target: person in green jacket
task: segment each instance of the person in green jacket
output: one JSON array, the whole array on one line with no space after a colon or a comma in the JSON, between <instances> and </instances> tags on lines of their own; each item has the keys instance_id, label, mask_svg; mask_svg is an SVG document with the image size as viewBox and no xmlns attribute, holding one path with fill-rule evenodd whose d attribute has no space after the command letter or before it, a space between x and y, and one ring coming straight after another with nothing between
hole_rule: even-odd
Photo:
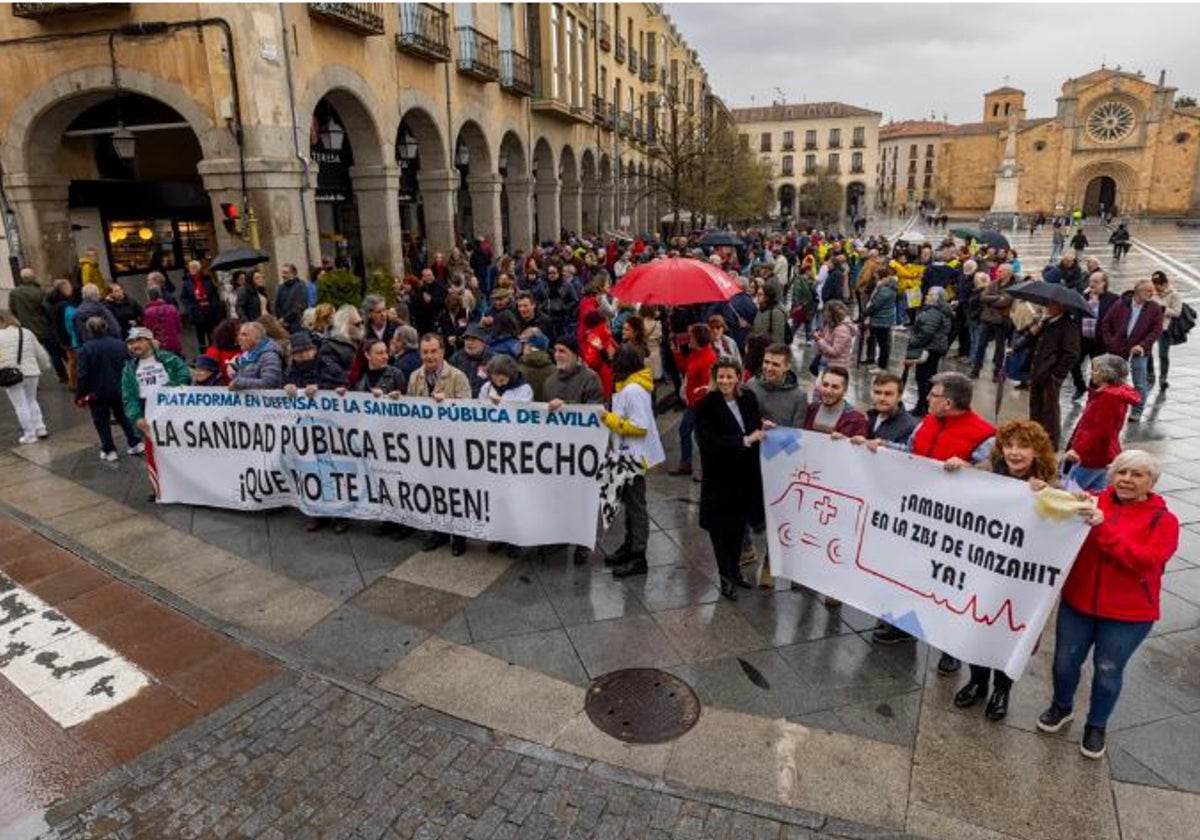
<instances>
[{"instance_id":1,"label":"person in green jacket","mask_svg":"<svg viewBox=\"0 0 1200 840\"><path fill-rule=\"evenodd\" d=\"M16 287L10 291L9 302L10 311L20 321L21 325L32 332L47 352L60 382L64 383L68 380L64 352L57 339L51 320L52 311L47 301L47 292L41 285L33 269L27 267L21 269Z\"/></svg>"},{"instance_id":2,"label":"person in green jacket","mask_svg":"<svg viewBox=\"0 0 1200 840\"><path fill-rule=\"evenodd\" d=\"M123 369L121 383L122 402L126 415L143 434L144 454L153 491L149 498L155 502L159 494L159 485L149 425L145 417L145 404L159 388L184 386L192 384L192 375L184 360L175 354L160 349L150 330L144 327L132 328L126 341L131 357Z\"/></svg>"}]
</instances>

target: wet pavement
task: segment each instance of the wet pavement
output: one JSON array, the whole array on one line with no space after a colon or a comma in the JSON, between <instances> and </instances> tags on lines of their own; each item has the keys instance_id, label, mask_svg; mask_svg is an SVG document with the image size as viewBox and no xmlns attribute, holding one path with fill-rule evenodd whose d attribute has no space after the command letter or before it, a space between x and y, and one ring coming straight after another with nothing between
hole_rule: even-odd
<instances>
[{"instance_id":1,"label":"wet pavement","mask_svg":"<svg viewBox=\"0 0 1200 840\"><path fill-rule=\"evenodd\" d=\"M1141 837L1144 820L1185 820L1177 837L1196 836L1200 782L1193 757L1200 753L1200 434L1199 355L1191 344L1173 348L1172 389L1153 393L1141 427L1130 427L1126 443L1155 451L1166 463L1159 487L1186 528L1164 581L1163 618L1130 666L1104 763L1080 763L1072 730L1065 740L1035 735L1033 722L1049 695L1050 632L1015 689L1008 719L999 727L950 705L959 678L937 678L924 644L879 648L868 641L875 619L850 608L828 610L817 597L788 589L748 591L734 604L719 599L709 541L697 525L699 484L656 473L648 483L651 570L646 577L617 582L600 565L573 566L562 551L511 560L473 545L464 557L420 552L419 537L396 543L358 522L345 534L303 532L302 518L290 510L256 514L146 503L147 484L139 458L101 464L86 417L52 387L42 401L55 436L0 463L0 501L149 582L181 608L215 616L217 629L248 628L269 650L301 670L370 685L492 730L694 789L715 790L932 837ZM599 675L624 667L662 667L691 684L706 708L696 731L671 747L626 748L600 738L582 713L583 688ZM1133 229L1138 245L1125 261L1108 269L1118 291L1163 265L1188 300L1200 300L1200 234L1162 226ZM1049 252L1048 233L1029 241L1028 233L1012 237L1029 273ZM1001 417L1024 415L1027 396L1008 387ZM670 455L677 451L677 413L660 418ZM0 416L0 449L15 441L11 415ZM866 372L855 370L851 397L866 397ZM996 385L981 381L976 401L991 406ZM1064 398L1064 422L1069 430L1080 409ZM129 624L132 638L161 635L156 629ZM807 778L805 764L823 770L828 779ZM779 757L792 750L803 756L798 765ZM191 709L201 702L179 689ZM1107 236L1088 228L1095 243Z\"/></svg>"}]
</instances>

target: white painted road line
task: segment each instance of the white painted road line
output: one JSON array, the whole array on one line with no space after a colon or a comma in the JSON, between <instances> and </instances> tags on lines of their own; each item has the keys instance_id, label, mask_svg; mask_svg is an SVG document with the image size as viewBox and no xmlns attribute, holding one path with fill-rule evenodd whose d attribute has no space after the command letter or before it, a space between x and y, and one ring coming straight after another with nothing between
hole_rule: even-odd
<instances>
[{"instance_id":1,"label":"white painted road line","mask_svg":"<svg viewBox=\"0 0 1200 840\"><path fill-rule=\"evenodd\" d=\"M134 665L0 571L0 673L63 728L77 725L134 697L151 679Z\"/></svg>"},{"instance_id":2,"label":"white painted road line","mask_svg":"<svg viewBox=\"0 0 1200 840\"><path fill-rule=\"evenodd\" d=\"M1166 267L1172 270L1178 279L1184 280L1196 289L1200 291L1200 271L1153 247L1136 238L1131 238L1131 243L1145 253L1156 259Z\"/></svg>"}]
</instances>

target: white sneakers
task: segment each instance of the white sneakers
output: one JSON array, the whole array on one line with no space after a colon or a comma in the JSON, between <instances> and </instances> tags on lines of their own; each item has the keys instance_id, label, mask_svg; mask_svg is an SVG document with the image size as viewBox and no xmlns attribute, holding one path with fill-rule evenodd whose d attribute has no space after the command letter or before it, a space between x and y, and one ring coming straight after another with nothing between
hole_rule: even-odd
<instances>
[{"instance_id":1,"label":"white sneakers","mask_svg":"<svg viewBox=\"0 0 1200 840\"><path fill-rule=\"evenodd\" d=\"M101 452L99 457L101 461L108 462L116 462L118 459L118 455L116 451L109 451L107 452Z\"/></svg>"},{"instance_id":2,"label":"white sneakers","mask_svg":"<svg viewBox=\"0 0 1200 840\"><path fill-rule=\"evenodd\" d=\"M18 438L18 443L21 445L25 445L35 443L38 439L36 435L23 435Z\"/></svg>"},{"instance_id":3,"label":"white sneakers","mask_svg":"<svg viewBox=\"0 0 1200 840\"><path fill-rule=\"evenodd\" d=\"M143 454L145 451L144 443L139 442L139 443L127 449L127 454L131 456L135 456Z\"/></svg>"},{"instance_id":4,"label":"white sneakers","mask_svg":"<svg viewBox=\"0 0 1200 840\"><path fill-rule=\"evenodd\" d=\"M36 433L36 437L39 439L47 438L49 436L49 432L45 426L37 427Z\"/></svg>"}]
</instances>

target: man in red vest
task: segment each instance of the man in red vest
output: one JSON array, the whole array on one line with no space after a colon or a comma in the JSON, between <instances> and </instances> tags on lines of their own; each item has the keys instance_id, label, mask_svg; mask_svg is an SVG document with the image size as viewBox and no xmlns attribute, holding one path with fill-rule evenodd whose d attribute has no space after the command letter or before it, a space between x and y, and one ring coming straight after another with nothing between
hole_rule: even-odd
<instances>
[{"instance_id":1,"label":"man in red vest","mask_svg":"<svg viewBox=\"0 0 1200 840\"><path fill-rule=\"evenodd\" d=\"M943 372L932 377L928 399L929 411L906 442L891 444L878 440L867 440L864 445L873 453L882 445L943 462L948 472L989 460L994 445L996 429L972 409L973 383L966 375L956 372ZM943 652L937 667L940 675L949 675L958 671L961 665L957 658Z\"/></svg>"}]
</instances>

